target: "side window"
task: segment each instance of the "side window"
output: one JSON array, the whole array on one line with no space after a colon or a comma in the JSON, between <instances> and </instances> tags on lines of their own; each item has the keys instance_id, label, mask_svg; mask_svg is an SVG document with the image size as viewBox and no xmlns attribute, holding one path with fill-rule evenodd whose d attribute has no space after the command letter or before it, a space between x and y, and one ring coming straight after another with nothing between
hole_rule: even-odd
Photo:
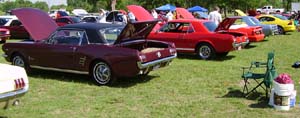
<instances>
[{"instance_id":1,"label":"side window","mask_svg":"<svg viewBox=\"0 0 300 118\"><path fill-rule=\"evenodd\" d=\"M169 23L167 24L159 30L162 32L166 32L175 33L189 33L194 32L194 29L190 23Z\"/></svg>"},{"instance_id":2,"label":"side window","mask_svg":"<svg viewBox=\"0 0 300 118\"><path fill-rule=\"evenodd\" d=\"M48 41L49 44L62 45L80 45L83 39L87 40L86 39L86 33L82 30L58 30L60 31L56 31L51 37Z\"/></svg>"},{"instance_id":3,"label":"side window","mask_svg":"<svg viewBox=\"0 0 300 118\"><path fill-rule=\"evenodd\" d=\"M275 19L270 17L266 20L269 21L274 21Z\"/></svg>"},{"instance_id":4,"label":"side window","mask_svg":"<svg viewBox=\"0 0 300 118\"><path fill-rule=\"evenodd\" d=\"M268 20L266 20L266 17L263 17L259 18L259 21L263 22Z\"/></svg>"},{"instance_id":5,"label":"side window","mask_svg":"<svg viewBox=\"0 0 300 118\"><path fill-rule=\"evenodd\" d=\"M11 26L21 26L23 24L21 22L17 20L13 20L10 25Z\"/></svg>"}]
</instances>

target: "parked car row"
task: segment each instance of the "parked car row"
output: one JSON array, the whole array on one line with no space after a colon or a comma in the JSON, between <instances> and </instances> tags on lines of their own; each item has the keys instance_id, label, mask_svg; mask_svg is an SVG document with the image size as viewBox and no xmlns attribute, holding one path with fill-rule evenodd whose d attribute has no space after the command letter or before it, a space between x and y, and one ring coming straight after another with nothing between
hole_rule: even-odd
<instances>
[{"instance_id":1,"label":"parked car row","mask_svg":"<svg viewBox=\"0 0 300 118\"><path fill-rule=\"evenodd\" d=\"M2 49L4 53L3 57L14 66L4 64L0 64L2 75L0 79L0 102L5 102L5 108L12 100L14 105L19 101L14 99L23 95L28 91L29 83L27 75L25 71L29 71L33 68L82 74L87 74L99 85L103 85L112 84L117 78L130 77L141 75L145 76L150 72L169 65L178 53L192 53L201 59L211 59L225 56L231 51L242 49L251 42L258 42L264 40L264 37L279 33L283 33L294 30L290 22L284 22L288 26L280 25L261 25L267 21L276 21L281 16L261 16L256 19L255 17L243 16L238 16L225 18L217 27L214 22L207 20L201 20L194 18L192 14L185 9L181 8L176 8L176 14L181 18L159 24L152 16L149 12L140 6L130 5L127 8L135 14L137 22L130 22L126 24L120 23L115 24L110 22L122 21L121 11L114 11L106 17L84 16L81 23L79 17L67 16L58 17L53 20L48 14L40 10L31 8L25 8L15 9L10 11L17 16L1 16L0 41L5 42L11 34L13 38L29 38L33 40L25 40L20 42L8 43L3 44Z\"/></svg>"}]
</instances>

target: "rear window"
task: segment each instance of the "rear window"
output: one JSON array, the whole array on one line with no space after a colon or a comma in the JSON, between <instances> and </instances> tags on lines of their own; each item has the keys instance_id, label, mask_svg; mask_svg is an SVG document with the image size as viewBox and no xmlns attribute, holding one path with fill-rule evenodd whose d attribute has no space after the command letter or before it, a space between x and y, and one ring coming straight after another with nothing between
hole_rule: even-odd
<instances>
[{"instance_id":1,"label":"rear window","mask_svg":"<svg viewBox=\"0 0 300 118\"><path fill-rule=\"evenodd\" d=\"M119 27L114 27L104 28L99 30L100 33L102 38L105 40L110 44L114 44L114 43L117 39L119 35L123 29L125 27L121 26Z\"/></svg>"},{"instance_id":2,"label":"rear window","mask_svg":"<svg viewBox=\"0 0 300 118\"><path fill-rule=\"evenodd\" d=\"M214 22L208 21L210 22L205 22L203 23L206 28L211 32L214 32L217 27L217 26Z\"/></svg>"}]
</instances>

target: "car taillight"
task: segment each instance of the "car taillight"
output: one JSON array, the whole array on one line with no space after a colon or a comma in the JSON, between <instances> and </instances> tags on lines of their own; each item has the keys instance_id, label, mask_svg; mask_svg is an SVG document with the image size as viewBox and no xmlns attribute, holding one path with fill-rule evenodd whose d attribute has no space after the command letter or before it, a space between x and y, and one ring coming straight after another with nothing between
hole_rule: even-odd
<instances>
[{"instance_id":1,"label":"car taillight","mask_svg":"<svg viewBox=\"0 0 300 118\"><path fill-rule=\"evenodd\" d=\"M9 29L6 33L8 36L10 33Z\"/></svg>"},{"instance_id":2,"label":"car taillight","mask_svg":"<svg viewBox=\"0 0 300 118\"><path fill-rule=\"evenodd\" d=\"M16 90L21 89L25 87L25 83L23 78L18 78L20 79L16 79L14 80L15 84L15 88Z\"/></svg>"}]
</instances>

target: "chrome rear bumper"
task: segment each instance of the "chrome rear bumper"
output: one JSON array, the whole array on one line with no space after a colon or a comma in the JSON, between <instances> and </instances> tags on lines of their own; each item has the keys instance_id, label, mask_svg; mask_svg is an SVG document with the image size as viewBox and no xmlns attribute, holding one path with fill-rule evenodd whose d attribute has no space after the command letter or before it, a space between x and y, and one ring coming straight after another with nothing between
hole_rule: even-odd
<instances>
[{"instance_id":1,"label":"chrome rear bumper","mask_svg":"<svg viewBox=\"0 0 300 118\"><path fill-rule=\"evenodd\" d=\"M240 46L244 47L249 43L249 39L248 38L246 42L238 43L234 42L232 45L234 49L236 49L240 47Z\"/></svg>"},{"instance_id":2,"label":"chrome rear bumper","mask_svg":"<svg viewBox=\"0 0 300 118\"><path fill-rule=\"evenodd\" d=\"M23 96L27 91L28 93L29 87L25 87L25 88L19 90L6 93L0 94L0 102L7 101L7 100L17 98Z\"/></svg>"},{"instance_id":3,"label":"chrome rear bumper","mask_svg":"<svg viewBox=\"0 0 300 118\"><path fill-rule=\"evenodd\" d=\"M178 56L176 54L165 58L160 59L145 63L139 62L137 62L138 68L140 69L144 69L157 65L164 63L168 63L172 61L172 59L176 58Z\"/></svg>"}]
</instances>

